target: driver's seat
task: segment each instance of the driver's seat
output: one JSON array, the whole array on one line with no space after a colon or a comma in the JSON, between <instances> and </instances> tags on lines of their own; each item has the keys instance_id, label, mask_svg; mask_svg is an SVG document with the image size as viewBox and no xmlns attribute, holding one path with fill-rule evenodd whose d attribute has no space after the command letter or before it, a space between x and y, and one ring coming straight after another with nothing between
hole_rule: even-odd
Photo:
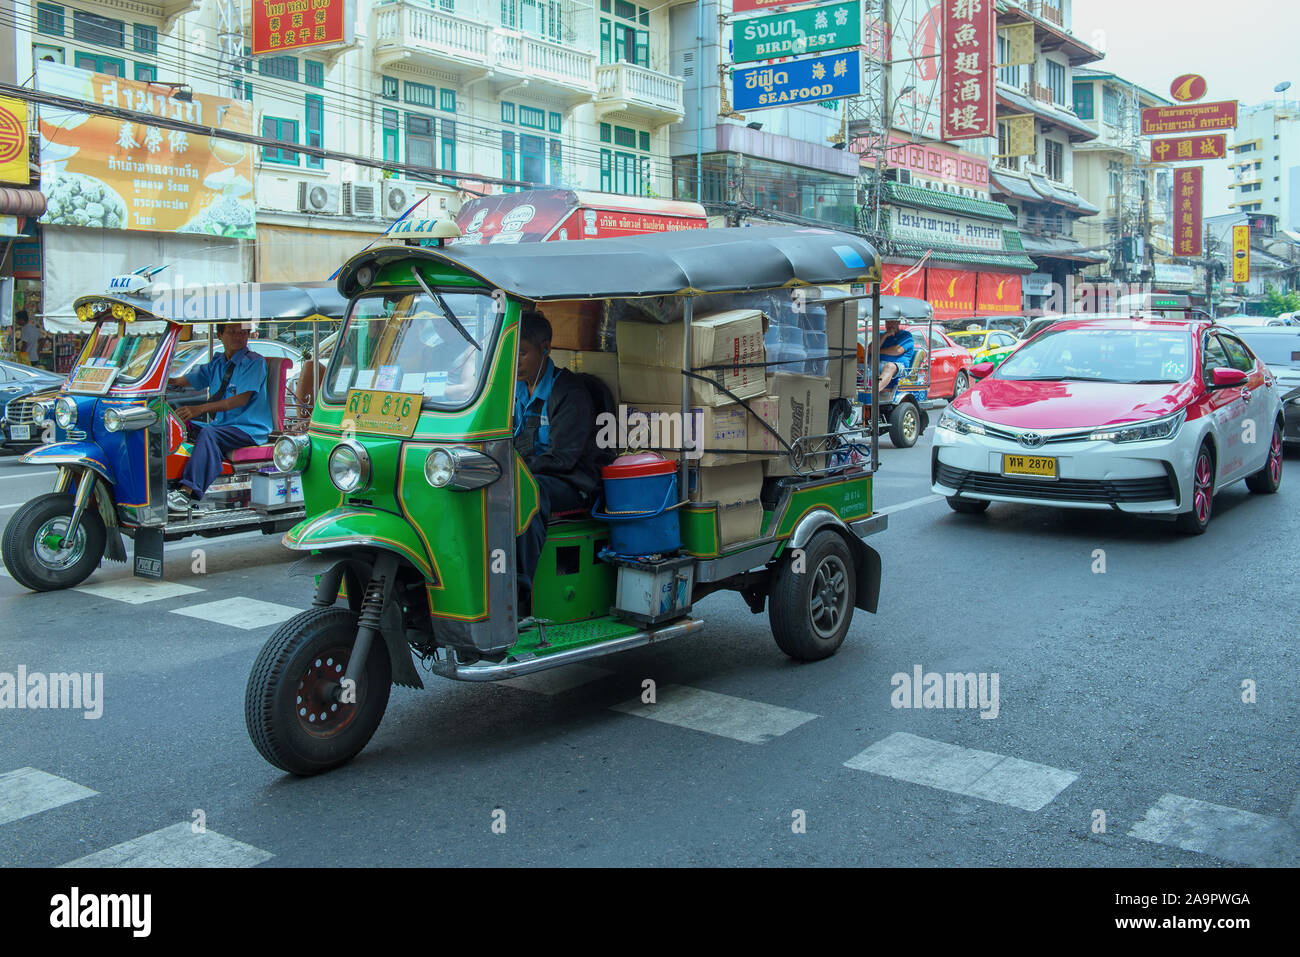
<instances>
[{"instance_id":1,"label":"driver's seat","mask_svg":"<svg viewBox=\"0 0 1300 957\"><path fill-rule=\"evenodd\" d=\"M267 444L242 448L232 451L227 458L231 466L253 466L272 461L274 442L278 435L283 432L286 403L287 377L292 360L284 357L269 357L264 357L268 368L267 384L272 424L270 440ZM223 466L223 474L228 474Z\"/></svg>"}]
</instances>

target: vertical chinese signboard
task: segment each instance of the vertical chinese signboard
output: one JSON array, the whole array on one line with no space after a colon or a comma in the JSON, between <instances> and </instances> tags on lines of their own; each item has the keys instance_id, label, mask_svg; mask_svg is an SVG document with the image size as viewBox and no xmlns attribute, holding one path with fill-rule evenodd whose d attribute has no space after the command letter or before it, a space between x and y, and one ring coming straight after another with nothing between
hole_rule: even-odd
<instances>
[{"instance_id":1,"label":"vertical chinese signboard","mask_svg":"<svg viewBox=\"0 0 1300 957\"><path fill-rule=\"evenodd\" d=\"M282 52L328 44L347 44L353 40L354 0L252 0L252 51L254 55Z\"/></svg>"},{"instance_id":2,"label":"vertical chinese signboard","mask_svg":"<svg viewBox=\"0 0 1300 957\"><path fill-rule=\"evenodd\" d=\"M993 66L994 61L995 7L993 0L943 0L942 49L943 92L942 99L942 139L948 141L993 136L995 120Z\"/></svg>"},{"instance_id":3,"label":"vertical chinese signboard","mask_svg":"<svg viewBox=\"0 0 1300 957\"><path fill-rule=\"evenodd\" d=\"M1250 227L1245 224L1233 226L1233 283L1248 283L1250 279Z\"/></svg>"},{"instance_id":4,"label":"vertical chinese signboard","mask_svg":"<svg viewBox=\"0 0 1300 957\"><path fill-rule=\"evenodd\" d=\"M1182 257L1196 257L1202 254L1202 201L1203 167L1195 166L1174 169L1174 241L1175 255Z\"/></svg>"},{"instance_id":5,"label":"vertical chinese signboard","mask_svg":"<svg viewBox=\"0 0 1300 957\"><path fill-rule=\"evenodd\" d=\"M28 158L27 119L27 106L25 101L0 97L0 183L27 185L30 181Z\"/></svg>"}]
</instances>

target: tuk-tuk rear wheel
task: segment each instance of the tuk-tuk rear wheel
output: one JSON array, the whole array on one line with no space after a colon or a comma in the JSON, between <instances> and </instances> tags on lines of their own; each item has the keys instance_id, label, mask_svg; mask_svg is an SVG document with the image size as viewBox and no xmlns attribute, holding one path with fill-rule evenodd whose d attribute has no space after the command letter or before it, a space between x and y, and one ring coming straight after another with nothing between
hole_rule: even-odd
<instances>
[{"instance_id":1,"label":"tuk-tuk rear wheel","mask_svg":"<svg viewBox=\"0 0 1300 957\"><path fill-rule=\"evenodd\" d=\"M779 648L792 658L805 661L821 660L834 654L842 644L852 620L856 599L856 575L853 554L844 539L835 531L824 529L815 534L799 555L792 549L777 568L769 597L769 616L773 634Z\"/></svg>"},{"instance_id":2,"label":"tuk-tuk rear wheel","mask_svg":"<svg viewBox=\"0 0 1300 957\"><path fill-rule=\"evenodd\" d=\"M364 748L382 720L391 690L391 662L383 640L373 641L355 691L355 703L340 702L335 693L345 673L358 628L358 615L345 607L313 608L285 622L269 639L254 664L246 690L245 713L248 735L259 752L272 765L298 775L314 775L344 764Z\"/></svg>"},{"instance_id":3,"label":"tuk-tuk rear wheel","mask_svg":"<svg viewBox=\"0 0 1300 957\"><path fill-rule=\"evenodd\" d=\"M61 538L66 531L74 510L74 497L68 493L46 493L27 502L11 519L5 529L0 548L6 569L16 582L33 591L46 591L74 587L88 578L98 566L104 552L106 533L103 520L93 505L83 512L77 531L71 542L62 548L54 544L54 539Z\"/></svg>"},{"instance_id":4,"label":"tuk-tuk rear wheel","mask_svg":"<svg viewBox=\"0 0 1300 957\"><path fill-rule=\"evenodd\" d=\"M919 408L910 401L904 401L895 407L889 415L891 441L896 448L910 448L914 446L922 431L921 416Z\"/></svg>"}]
</instances>

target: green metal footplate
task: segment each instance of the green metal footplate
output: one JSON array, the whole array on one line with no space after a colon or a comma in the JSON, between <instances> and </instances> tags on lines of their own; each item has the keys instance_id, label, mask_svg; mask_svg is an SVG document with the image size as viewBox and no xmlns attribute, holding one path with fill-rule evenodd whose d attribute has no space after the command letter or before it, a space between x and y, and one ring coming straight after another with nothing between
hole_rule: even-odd
<instances>
[{"instance_id":1,"label":"green metal footplate","mask_svg":"<svg viewBox=\"0 0 1300 957\"><path fill-rule=\"evenodd\" d=\"M541 657L563 651L627 636L639 631L640 627L609 617L604 617L578 622L540 626L531 623L520 631L518 642L507 653L508 658L529 654ZM543 629L546 641L543 645Z\"/></svg>"}]
</instances>

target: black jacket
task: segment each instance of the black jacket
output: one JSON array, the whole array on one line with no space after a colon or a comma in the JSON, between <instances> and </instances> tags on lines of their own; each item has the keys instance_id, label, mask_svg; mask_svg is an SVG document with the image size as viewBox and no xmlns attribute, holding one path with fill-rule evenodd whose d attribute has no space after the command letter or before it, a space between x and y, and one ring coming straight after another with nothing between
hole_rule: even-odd
<instances>
[{"instance_id":1,"label":"black jacket","mask_svg":"<svg viewBox=\"0 0 1300 957\"><path fill-rule=\"evenodd\" d=\"M567 370L557 368L557 375L546 405L546 412L549 422L549 448L540 452L535 449L540 417L531 410L513 444L534 475L548 474L564 480L592 500L600 483L594 406L588 390L577 377Z\"/></svg>"}]
</instances>

